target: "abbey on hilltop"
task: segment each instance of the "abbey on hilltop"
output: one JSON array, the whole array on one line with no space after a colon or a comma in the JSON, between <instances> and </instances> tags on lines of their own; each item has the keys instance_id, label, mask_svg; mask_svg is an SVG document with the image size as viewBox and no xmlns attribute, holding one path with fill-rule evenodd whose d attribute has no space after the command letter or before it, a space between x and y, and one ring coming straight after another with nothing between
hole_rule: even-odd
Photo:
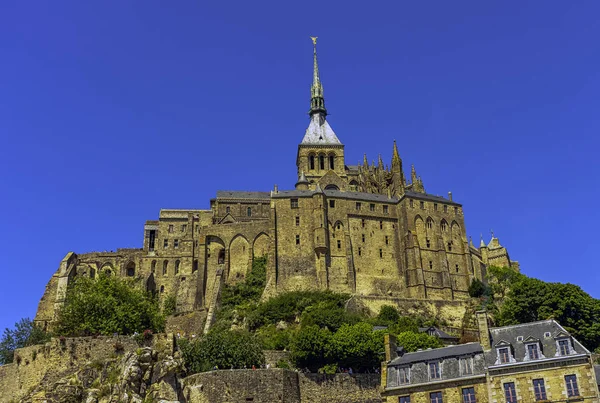
<instances>
[{"instance_id":1,"label":"abbey on hilltop","mask_svg":"<svg viewBox=\"0 0 600 403\"><path fill-rule=\"evenodd\" d=\"M319 75L314 37L314 65L308 128L298 147L296 163L298 176L295 189L264 191L218 191L207 210L161 209L158 219L145 222L143 247L136 249L119 249L115 252L68 253L49 282L38 308L36 322L50 326L64 299L68 283L75 276L95 276L102 271L115 275L141 278L146 287L162 296L175 295L179 314L204 311L216 305L222 284L241 281L250 269L254 258L268 255L266 297L283 291L315 289L349 293L366 300L429 301L458 305L468 299L468 288L473 278L484 279L487 265L518 267L494 236L488 245L482 242L478 249L467 239L462 206L454 200L426 193L423 182L412 166L409 180L405 177L402 160L394 142L390 169L379 159L377 165L368 164L366 156L362 165L346 165L344 146L328 123L323 88Z\"/></svg>"}]
</instances>

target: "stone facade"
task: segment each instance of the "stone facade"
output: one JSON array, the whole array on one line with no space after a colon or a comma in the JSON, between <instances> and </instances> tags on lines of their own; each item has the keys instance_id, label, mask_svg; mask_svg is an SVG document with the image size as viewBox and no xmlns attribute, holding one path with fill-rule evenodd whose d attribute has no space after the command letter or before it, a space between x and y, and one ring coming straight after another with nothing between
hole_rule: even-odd
<instances>
[{"instance_id":1,"label":"stone facade","mask_svg":"<svg viewBox=\"0 0 600 403\"><path fill-rule=\"evenodd\" d=\"M382 363L382 396L389 402L411 403L474 402L506 403L545 401L575 401L600 402L598 381L591 353L554 320L550 320L497 328L489 328L486 312L478 312L477 319L479 326L480 342L459 345L404 354L393 336L386 336L386 362Z\"/></svg>"},{"instance_id":2,"label":"stone facade","mask_svg":"<svg viewBox=\"0 0 600 403\"><path fill-rule=\"evenodd\" d=\"M451 323L459 327L465 309L469 285L474 278L485 280L486 267L491 264L518 267L494 236L488 246L483 244L478 248L468 241L463 208L450 194L446 197L426 193L423 181L412 166L410 178L405 177L402 160L394 142L391 165L385 167L381 158L369 165L366 155L362 164L348 165L345 159L344 146L329 125L317 63L315 46L313 80L309 127L299 145L296 162L298 177L295 189L263 192L219 191L210 202L210 209L162 209L157 220L149 220L144 225L142 246L138 249L119 249L115 252L68 253L49 282L38 309L36 323L50 326L64 298L67 285L74 276L95 276L102 272L138 279L139 285L162 296L175 295L178 314L207 310L209 326L222 284L234 283L243 279L257 256L268 256L266 297L288 290L330 290L349 293L366 298L367 306L377 306L388 299L450 303ZM198 331L202 324L181 323L187 331Z\"/></svg>"}]
</instances>

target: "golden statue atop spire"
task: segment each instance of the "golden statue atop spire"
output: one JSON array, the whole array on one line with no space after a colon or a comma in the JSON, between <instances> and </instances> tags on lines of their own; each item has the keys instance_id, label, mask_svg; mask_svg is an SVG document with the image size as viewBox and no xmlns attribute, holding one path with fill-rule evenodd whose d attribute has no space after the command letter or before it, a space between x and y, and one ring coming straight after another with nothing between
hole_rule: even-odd
<instances>
[{"instance_id":1,"label":"golden statue atop spire","mask_svg":"<svg viewBox=\"0 0 600 403\"><path fill-rule=\"evenodd\" d=\"M313 43L313 45L317 46L316 45L317 39L319 37L311 37L313 36L310 37Z\"/></svg>"}]
</instances>

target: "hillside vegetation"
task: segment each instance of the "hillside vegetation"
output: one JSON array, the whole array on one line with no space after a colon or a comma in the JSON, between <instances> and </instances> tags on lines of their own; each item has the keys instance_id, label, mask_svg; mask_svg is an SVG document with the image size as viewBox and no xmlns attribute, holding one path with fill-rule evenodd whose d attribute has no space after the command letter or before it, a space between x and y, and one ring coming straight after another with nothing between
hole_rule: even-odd
<instances>
[{"instance_id":1,"label":"hillside vegetation","mask_svg":"<svg viewBox=\"0 0 600 403\"><path fill-rule=\"evenodd\" d=\"M214 369L247 368L264 364L263 350L288 350L291 358L277 364L281 367L293 367L329 373L351 368L356 372L376 371L382 358L384 333L394 333L406 351L440 347L439 339L417 332L420 326L439 325L434 318L402 316L394 307L386 306L374 317L348 311L345 307L350 295L330 292L302 291L283 293L265 301L260 301L266 279L266 259L255 259L251 272L243 282L224 286L215 323L207 335L178 341L188 374ZM598 351L600 344L600 302L573 284L549 283L528 277L511 269L491 267L489 271L489 284L473 281L470 294L479 301L479 307L488 309L496 327L552 318L559 322L589 349ZM67 336L157 333L164 330L164 317L174 311L174 298L166 296L161 306L157 298L132 285L131 280L101 276L96 279L78 279L68 291L67 302L60 315L54 336ZM23 320L12 329L6 329L0 341L0 364L11 362L15 348L46 341L50 335L35 327L30 320Z\"/></svg>"}]
</instances>

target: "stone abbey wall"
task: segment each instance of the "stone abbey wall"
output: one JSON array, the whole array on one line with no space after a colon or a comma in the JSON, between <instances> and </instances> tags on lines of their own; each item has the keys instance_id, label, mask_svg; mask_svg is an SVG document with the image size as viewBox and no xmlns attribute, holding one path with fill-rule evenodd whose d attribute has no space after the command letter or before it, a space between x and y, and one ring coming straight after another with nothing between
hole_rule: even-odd
<instances>
[{"instance_id":1,"label":"stone abbey wall","mask_svg":"<svg viewBox=\"0 0 600 403\"><path fill-rule=\"evenodd\" d=\"M227 370L206 372L189 376L182 381L184 401L196 403L218 403L241 402L270 403L378 403L382 402L379 391L380 387L380 374L338 374L334 375L314 374L305 374L283 369L272 369L268 370Z\"/></svg>"}]
</instances>

